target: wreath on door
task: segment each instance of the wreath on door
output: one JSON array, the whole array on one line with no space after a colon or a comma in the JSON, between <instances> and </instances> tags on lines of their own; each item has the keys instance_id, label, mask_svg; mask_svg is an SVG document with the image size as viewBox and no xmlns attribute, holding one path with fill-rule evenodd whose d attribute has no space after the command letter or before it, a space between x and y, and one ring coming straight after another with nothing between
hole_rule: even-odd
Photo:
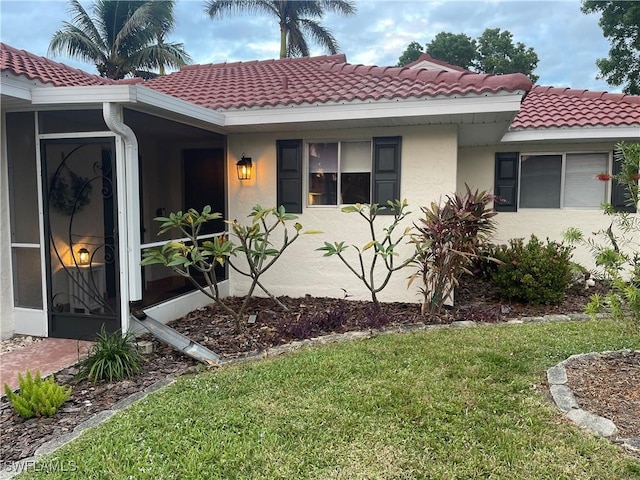
<instances>
[{"instance_id":1,"label":"wreath on door","mask_svg":"<svg viewBox=\"0 0 640 480\"><path fill-rule=\"evenodd\" d=\"M60 172L53 178L49 194L50 204L60 211L70 216L82 210L91 200L92 187L89 178L79 176L64 165L67 173L64 175Z\"/></svg>"}]
</instances>

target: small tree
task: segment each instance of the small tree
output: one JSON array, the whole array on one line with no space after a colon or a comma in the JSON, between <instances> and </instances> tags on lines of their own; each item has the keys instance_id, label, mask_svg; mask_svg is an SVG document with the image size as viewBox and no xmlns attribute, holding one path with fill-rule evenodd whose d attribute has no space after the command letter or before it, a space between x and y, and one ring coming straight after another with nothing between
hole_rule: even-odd
<instances>
[{"instance_id":1,"label":"small tree","mask_svg":"<svg viewBox=\"0 0 640 480\"><path fill-rule=\"evenodd\" d=\"M432 203L430 207L421 207L424 216L415 227L418 233L411 235L411 242L415 245L416 251L414 263L418 270L409 278L409 285L418 278L422 281L421 291L423 295L422 313L438 314L458 283L460 277L464 272L471 273L469 268L475 258L479 258L482 244L495 229L495 224L492 218L498 213L487 206L495 197L485 192L472 191L466 186L466 194L462 195L458 193L448 196L443 205Z\"/></svg>"},{"instance_id":2,"label":"small tree","mask_svg":"<svg viewBox=\"0 0 640 480\"><path fill-rule=\"evenodd\" d=\"M192 208L187 212L170 213L169 217L157 217L156 221L162 222L159 235L176 228L189 240L185 241L170 241L159 248L146 249L143 255L142 265L160 264L171 268L174 272L190 281L197 289L210 298L227 313L233 317L238 331L242 329L242 319L250 298L257 286L280 305L284 307L265 287L260 280L261 276L279 259L284 251L303 233L317 233L310 231L302 232L302 224L294 223L294 234L290 238L287 223L298 217L286 213L284 207L266 209L256 204L249 215L252 220L250 225L244 226L235 220L225 222L231 226L231 233L239 241L238 245L224 235L203 242L198 238L202 227L206 222L222 218L220 213L211 212L211 206L205 206L201 213ZM239 310L235 311L225 303L221 296L216 271L217 266L223 267L226 263L238 273L251 278L251 285ZM279 228L283 230L283 240L277 248L271 241L272 233ZM248 270L242 268L234 259L240 253L248 265ZM202 277L202 281L192 276L196 272Z\"/></svg>"},{"instance_id":3,"label":"small tree","mask_svg":"<svg viewBox=\"0 0 640 480\"><path fill-rule=\"evenodd\" d=\"M568 241L586 246L590 251L595 261L597 274L601 276L609 288L604 298L599 295L593 295L585 310L593 316L607 308L615 319L630 318L640 327L640 218L637 213L618 211L610 204L603 204L603 213L612 218L609 227L593 233L591 237L586 238L578 228L570 228L563 234ZM620 173L611 176L620 184L624 186L627 205L636 210L639 204L639 191L638 184L640 164L640 144L631 144L621 143L616 146L614 161L620 164Z\"/></svg>"},{"instance_id":4,"label":"small tree","mask_svg":"<svg viewBox=\"0 0 640 480\"><path fill-rule=\"evenodd\" d=\"M357 252L357 263L354 267L343 253L350 247L343 241L330 243L325 241L324 246L316 250L325 252L324 257L336 255L358 279L362 281L371 294L371 299L377 310L381 307L377 296L388 284L393 273L405 267L413 261L413 256L406 259L399 264L395 264L395 258L398 254L395 250L408 233L408 229L399 235L394 236L394 231L410 212L405 211L408 206L406 200L388 201L388 207L374 203L370 204L358 204L342 208L343 213L358 213L368 224L371 240L361 247L351 245ZM380 240L375 228L375 222L380 211L390 207L393 214L393 221L389 227L383 229L382 237ZM381 283L377 284L375 272L378 260L382 261L386 270L384 278ZM372 251L373 254L369 261L365 260L366 251ZM364 266L368 261L368 266Z\"/></svg>"}]
</instances>

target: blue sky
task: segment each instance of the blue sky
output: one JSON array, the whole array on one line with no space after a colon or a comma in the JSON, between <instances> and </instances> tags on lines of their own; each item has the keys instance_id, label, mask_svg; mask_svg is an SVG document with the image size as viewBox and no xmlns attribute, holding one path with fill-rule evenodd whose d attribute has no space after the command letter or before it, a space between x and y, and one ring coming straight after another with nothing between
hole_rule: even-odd
<instances>
[{"instance_id":1,"label":"blue sky","mask_svg":"<svg viewBox=\"0 0 640 480\"><path fill-rule=\"evenodd\" d=\"M540 78L538 84L615 92L621 89L609 86L602 80L597 80L596 59L606 57L609 47L598 24L598 16L581 14L579 0L518 1L476 0L405 1L395 0L356 0L358 13L350 18L328 14L323 23L333 32L350 63L383 66L396 64L399 57L409 43L415 41L424 44L432 40L438 32L464 33L473 38L478 37L487 27L511 31L515 40L535 49L540 59L536 73ZM279 52L277 23L267 17L232 16L221 20L211 20L204 13L204 0L178 0L176 8L176 28L168 39L183 43L196 63L214 63L276 58ZM0 40L12 46L45 56L51 37L64 20L70 20L67 1L53 0L27 1L21 0L0 0ZM55 57L57 61L95 73L95 66L65 57ZM315 47L311 54L320 55L326 53ZM91 4L84 1L85 9Z\"/></svg>"}]
</instances>

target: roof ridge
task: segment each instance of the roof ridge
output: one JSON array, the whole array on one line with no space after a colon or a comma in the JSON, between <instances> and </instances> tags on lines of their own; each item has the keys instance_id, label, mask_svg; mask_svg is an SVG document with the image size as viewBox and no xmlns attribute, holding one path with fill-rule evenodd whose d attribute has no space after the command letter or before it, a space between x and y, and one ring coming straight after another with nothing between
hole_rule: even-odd
<instances>
[{"instance_id":1,"label":"roof ridge","mask_svg":"<svg viewBox=\"0 0 640 480\"><path fill-rule=\"evenodd\" d=\"M530 93L533 94L543 94L562 96L568 96L594 100L604 100L622 102L636 104L640 104L640 96L621 93L610 93L605 91L601 91L582 89L574 89L567 87L561 87L534 85Z\"/></svg>"},{"instance_id":2,"label":"roof ridge","mask_svg":"<svg viewBox=\"0 0 640 480\"><path fill-rule=\"evenodd\" d=\"M182 66L179 71L219 68L235 67L256 65L257 66L273 64L306 62L311 63L320 62L324 61L338 63L346 63L346 56L343 52L338 54L330 55L299 57L290 57L279 59L271 59L244 61L226 62L203 64L195 64Z\"/></svg>"},{"instance_id":3,"label":"roof ridge","mask_svg":"<svg viewBox=\"0 0 640 480\"><path fill-rule=\"evenodd\" d=\"M425 52L420 55L418 59L403 66L406 67L411 68L420 63L426 61L458 71L471 71L464 68L438 59Z\"/></svg>"}]
</instances>

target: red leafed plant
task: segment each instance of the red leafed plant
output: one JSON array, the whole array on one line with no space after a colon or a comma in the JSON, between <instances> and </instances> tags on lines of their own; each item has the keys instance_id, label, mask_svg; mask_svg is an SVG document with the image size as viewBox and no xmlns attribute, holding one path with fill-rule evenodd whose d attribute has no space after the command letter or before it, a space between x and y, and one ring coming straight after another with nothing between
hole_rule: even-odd
<instances>
[{"instance_id":1,"label":"red leafed plant","mask_svg":"<svg viewBox=\"0 0 640 480\"><path fill-rule=\"evenodd\" d=\"M601 181L608 181L611 179L611 175L608 173L604 172L596 175L596 179L600 180Z\"/></svg>"}]
</instances>

